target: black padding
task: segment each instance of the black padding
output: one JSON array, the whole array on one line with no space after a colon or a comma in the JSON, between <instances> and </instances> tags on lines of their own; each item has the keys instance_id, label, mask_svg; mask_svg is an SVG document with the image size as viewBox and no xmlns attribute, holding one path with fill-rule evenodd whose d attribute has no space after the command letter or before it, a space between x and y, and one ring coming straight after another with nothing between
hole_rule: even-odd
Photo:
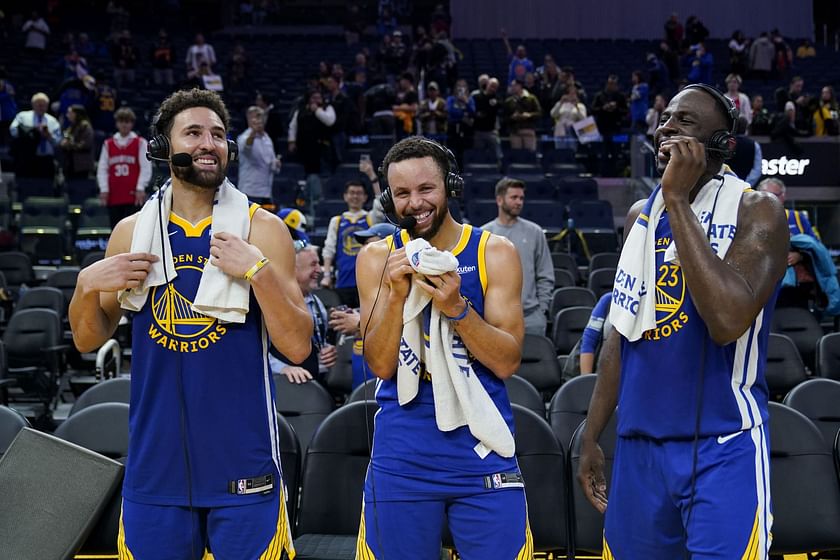
<instances>
[{"instance_id":1,"label":"black padding","mask_svg":"<svg viewBox=\"0 0 840 560\"><path fill-rule=\"evenodd\" d=\"M3 498L0 510L0 553L5 558L18 560L71 559L98 519L121 479L123 466L117 462L52 436L25 427L0 461L0 494Z\"/></svg>"},{"instance_id":2,"label":"black padding","mask_svg":"<svg viewBox=\"0 0 840 560\"><path fill-rule=\"evenodd\" d=\"M102 381L91 387L79 396L79 398L74 402L69 414L70 417L91 405L109 402L116 402L129 404L130 400L130 379L126 377L122 377Z\"/></svg>"},{"instance_id":3,"label":"black padding","mask_svg":"<svg viewBox=\"0 0 840 560\"><path fill-rule=\"evenodd\" d=\"M560 387L551 399L549 407L549 422L553 431L565 449L569 449L574 432L586 417L597 377L594 373L573 378Z\"/></svg>"},{"instance_id":4,"label":"black padding","mask_svg":"<svg viewBox=\"0 0 840 560\"><path fill-rule=\"evenodd\" d=\"M55 430L55 436L96 452L115 459L126 456L128 452L129 426L129 405L124 403L116 403L112 402L93 405L69 417Z\"/></svg>"}]
</instances>

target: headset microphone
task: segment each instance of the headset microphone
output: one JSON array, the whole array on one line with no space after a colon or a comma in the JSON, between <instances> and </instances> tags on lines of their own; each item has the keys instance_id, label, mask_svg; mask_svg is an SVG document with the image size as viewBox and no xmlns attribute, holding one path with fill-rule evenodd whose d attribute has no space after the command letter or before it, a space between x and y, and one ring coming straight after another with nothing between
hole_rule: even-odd
<instances>
[{"instance_id":1,"label":"headset microphone","mask_svg":"<svg viewBox=\"0 0 840 560\"><path fill-rule=\"evenodd\" d=\"M406 216L400 219L398 224L401 229L410 230L414 228L417 223L417 219L413 216Z\"/></svg>"},{"instance_id":2,"label":"headset microphone","mask_svg":"<svg viewBox=\"0 0 840 560\"><path fill-rule=\"evenodd\" d=\"M173 166L178 167L190 167L193 162L192 158L189 154L185 153L176 153L170 158L170 162Z\"/></svg>"}]
</instances>

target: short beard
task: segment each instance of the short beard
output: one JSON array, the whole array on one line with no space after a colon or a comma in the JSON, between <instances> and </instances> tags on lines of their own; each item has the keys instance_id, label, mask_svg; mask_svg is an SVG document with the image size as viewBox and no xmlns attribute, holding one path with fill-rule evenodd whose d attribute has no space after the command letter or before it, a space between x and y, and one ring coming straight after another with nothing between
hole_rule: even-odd
<instances>
[{"instance_id":1,"label":"short beard","mask_svg":"<svg viewBox=\"0 0 840 560\"><path fill-rule=\"evenodd\" d=\"M518 218L521 213L521 209L515 209L511 207L504 204L502 206L502 211L508 216L512 218Z\"/></svg>"},{"instance_id":2,"label":"short beard","mask_svg":"<svg viewBox=\"0 0 840 560\"><path fill-rule=\"evenodd\" d=\"M218 171L214 172L197 170L193 164L187 167L172 166L173 175L182 181L204 189L217 189L224 181L226 177L226 167L220 164Z\"/></svg>"},{"instance_id":3,"label":"short beard","mask_svg":"<svg viewBox=\"0 0 840 560\"><path fill-rule=\"evenodd\" d=\"M444 222L448 211L448 199L447 204L435 212L433 221L429 229L425 232L418 236L428 241L430 241L436 236ZM416 230L416 226L410 230L412 237L417 237Z\"/></svg>"}]
</instances>

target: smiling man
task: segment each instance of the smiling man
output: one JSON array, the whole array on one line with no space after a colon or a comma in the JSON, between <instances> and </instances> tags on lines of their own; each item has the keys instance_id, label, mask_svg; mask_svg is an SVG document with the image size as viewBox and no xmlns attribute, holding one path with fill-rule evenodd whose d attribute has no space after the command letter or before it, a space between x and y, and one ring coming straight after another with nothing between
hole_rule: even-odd
<instances>
[{"instance_id":1,"label":"smiling man","mask_svg":"<svg viewBox=\"0 0 840 560\"><path fill-rule=\"evenodd\" d=\"M417 369L417 394L401 405L397 387L406 381L396 369L403 336L403 313L410 290L422 289L432 299L423 312L424 334L428 337L433 306L443 321L450 321L455 333L452 348L459 348L512 434L513 416L503 380L513 375L519 366L524 328L520 298L522 275L516 250L508 240L454 220L448 210L447 191L454 178L453 156L439 144L420 137L410 137L393 146L382 163L399 221L412 216L417 225L362 248L357 264L365 358L372 372L380 378L375 395L381 410L377 413L372 456L364 493L364 509L358 544L359 558L398 558L406 560L436 558L440 555L442 526L446 517L460 555L466 560L485 558L532 558L533 552L527 521L524 487L515 457L504 457L483 447L466 425L442 432L437 426L432 378L449 372L427 370L427 359ZM405 243L419 236L438 250L451 252L458 261L457 271L418 279L407 257Z\"/></svg>"},{"instance_id":2,"label":"smiling man","mask_svg":"<svg viewBox=\"0 0 840 560\"><path fill-rule=\"evenodd\" d=\"M163 101L154 123L158 136L149 143L168 146L172 181L135 214L119 222L110 238L105 259L81 271L69 311L75 345L83 352L93 352L112 336L125 309L133 309L130 438L124 485L119 549L121 557L199 560L208 546L218 558L279 558L284 548L294 557L282 490L272 378L268 365L268 336L285 356L300 362L309 354L313 326L295 278L293 245L287 227L275 216L253 205L225 179L231 144L226 138L230 115L218 95L208 90L178 91ZM215 286L212 301L234 301L236 292L243 298L232 317L229 309L198 311L196 306L204 279ZM244 236L229 232L237 222ZM144 244L157 254L135 249ZM157 249L148 239L161 239Z\"/></svg>"},{"instance_id":3,"label":"smiling man","mask_svg":"<svg viewBox=\"0 0 840 560\"><path fill-rule=\"evenodd\" d=\"M784 271L788 244L784 213L775 197L753 191L722 164L732 147L729 139L737 112L728 99L708 86L692 85L675 96L662 114L655 136L661 183L648 200L633 205L626 221L627 236L621 257L609 316L614 329L604 343L597 380L584 430L578 479L591 503L605 515L604 558L695 559L768 558L771 525L767 439L768 391L764 375L769 327L779 282ZM602 453L597 440L617 406L618 436L608 502ZM639 304L622 306L629 296Z\"/></svg>"}]
</instances>

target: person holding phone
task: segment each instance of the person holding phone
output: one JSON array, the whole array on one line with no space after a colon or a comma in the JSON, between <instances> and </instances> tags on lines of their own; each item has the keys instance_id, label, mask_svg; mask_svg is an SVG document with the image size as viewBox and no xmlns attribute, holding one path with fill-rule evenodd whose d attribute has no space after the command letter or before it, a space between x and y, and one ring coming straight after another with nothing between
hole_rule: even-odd
<instances>
[{"instance_id":1,"label":"person holding phone","mask_svg":"<svg viewBox=\"0 0 840 560\"><path fill-rule=\"evenodd\" d=\"M239 177L238 188L247 195L251 201L266 207L272 212L276 209L272 197L273 176L281 170L281 159L279 155L275 155L275 149L271 139L265 130L265 110L255 105L248 108L246 113L248 128L238 136L237 141L239 149Z\"/></svg>"}]
</instances>

